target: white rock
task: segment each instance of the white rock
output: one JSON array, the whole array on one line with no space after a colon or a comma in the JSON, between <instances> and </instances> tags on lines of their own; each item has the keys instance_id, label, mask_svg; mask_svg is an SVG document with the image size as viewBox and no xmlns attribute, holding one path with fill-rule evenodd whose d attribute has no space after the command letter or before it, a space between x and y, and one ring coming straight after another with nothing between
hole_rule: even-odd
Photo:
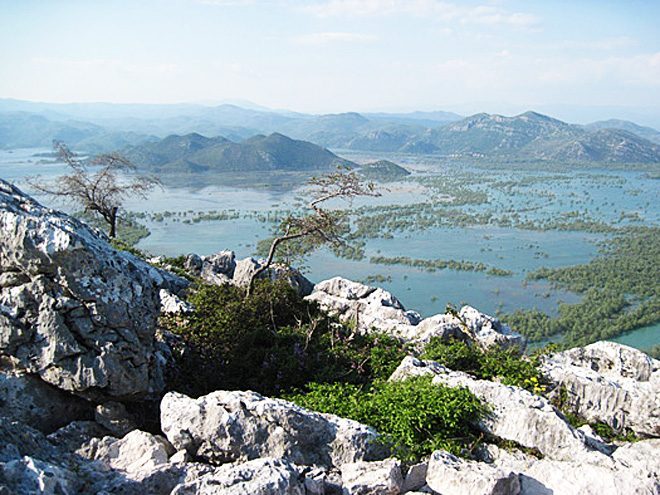
<instances>
[{"instance_id":1,"label":"white rock","mask_svg":"<svg viewBox=\"0 0 660 495\"><path fill-rule=\"evenodd\" d=\"M171 392L165 395L161 403L161 426L168 439L178 450L185 449L195 458L201 458L213 463L219 463L250 460L266 456L282 459L302 465L340 466L345 463L372 458L376 455L374 441L377 433L371 428L356 422L331 415L312 412L284 400L266 398L254 392L228 391L217 391L197 399L192 399L182 394Z\"/></svg>"},{"instance_id":2,"label":"white rock","mask_svg":"<svg viewBox=\"0 0 660 495\"><path fill-rule=\"evenodd\" d=\"M14 187L0 179L0 271L3 275L0 281L0 354L11 359L16 368L32 374L61 389L93 400L132 399L158 394L164 387L164 369L162 357L156 348L156 324L160 311L159 289L178 286L180 278L158 270L145 261L128 253L115 250L103 234L66 215L43 207Z\"/></svg>"},{"instance_id":3,"label":"white rock","mask_svg":"<svg viewBox=\"0 0 660 495\"><path fill-rule=\"evenodd\" d=\"M148 471L160 465L167 464L169 457L174 451L172 447L165 439L140 430L133 430L120 440L113 437L105 437L101 439L93 439L85 446L78 451L82 455L90 459L101 461L111 468L129 473L135 473L141 471Z\"/></svg>"},{"instance_id":4,"label":"white rock","mask_svg":"<svg viewBox=\"0 0 660 495\"><path fill-rule=\"evenodd\" d=\"M239 464L224 465L192 481L178 485L170 494L173 495L305 495L305 489L303 483L299 480L300 474L295 466L283 460L268 458L262 458Z\"/></svg>"},{"instance_id":5,"label":"white rock","mask_svg":"<svg viewBox=\"0 0 660 495\"><path fill-rule=\"evenodd\" d=\"M176 295L171 293L165 289L161 289L159 292L161 307L161 312L168 314L185 313L193 312L193 307L187 302L183 300Z\"/></svg>"},{"instance_id":6,"label":"white rock","mask_svg":"<svg viewBox=\"0 0 660 495\"><path fill-rule=\"evenodd\" d=\"M401 491L403 484L400 461L396 459L391 458L381 461L348 463L341 466L341 471L344 493L347 495L398 495Z\"/></svg>"},{"instance_id":7,"label":"white rock","mask_svg":"<svg viewBox=\"0 0 660 495\"><path fill-rule=\"evenodd\" d=\"M478 380L465 373L452 372L445 374L437 374L432 382L452 387L465 387L489 406L490 412L480 420L478 426L483 431L508 440L513 440L526 447L536 448L544 455L554 459L568 459L590 450L586 444L586 439L583 433L570 426L564 418L547 400L524 389L485 380Z\"/></svg>"},{"instance_id":8,"label":"white rock","mask_svg":"<svg viewBox=\"0 0 660 495\"><path fill-rule=\"evenodd\" d=\"M459 459L444 451L435 451L429 461L426 482L431 489L443 495L518 495L521 491L518 475L510 470L502 469L483 463Z\"/></svg>"},{"instance_id":9,"label":"white rock","mask_svg":"<svg viewBox=\"0 0 660 495\"><path fill-rule=\"evenodd\" d=\"M644 437L653 437L660 436L660 362L635 349L612 342L598 342L582 348L578 348L554 354L544 359L542 369L557 387L563 387L567 393L567 407L589 420L605 422L617 432L622 433L629 429Z\"/></svg>"},{"instance_id":10,"label":"white rock","mask_svg":"<svg viewBox=\"0 0 660 495\"><path fill-rule=\"evenodd\" d=\"M404 480L401 491L405 493L420 489L426 484L426 479L428 468L428 462L422 462L410 466Z\"/></svg>"},{"instance_id":11,"label":"white rock","mask_svg":"<svg viewBox=\"0 0 660 495\"><path fill-rule=\"evenodd\" d=\"M410 378L420 376L429 376L433 377L440 374L448 374L452 372L450 369L434 361L426 360L421 360L412 356L406 356L401 363L389 378L389 381L401 381Z\"/></svg>"},{"instance_id":12,"label":"white rock","mask_svg":"<svg viewBox=\"0 0 660 495\"><path fill-rule=\"evenodd\" d=\"M389 333L405 338L416 333L415 327L420 319L417 313L406 311L402 304L390 293L382 289L365 285L339 277L334 278L321 282L314 287L314 291L307 299L315 301L323 308L347 321L355 323L359 331L367 333L374 331Z\"/></svg>"}]
</instances>

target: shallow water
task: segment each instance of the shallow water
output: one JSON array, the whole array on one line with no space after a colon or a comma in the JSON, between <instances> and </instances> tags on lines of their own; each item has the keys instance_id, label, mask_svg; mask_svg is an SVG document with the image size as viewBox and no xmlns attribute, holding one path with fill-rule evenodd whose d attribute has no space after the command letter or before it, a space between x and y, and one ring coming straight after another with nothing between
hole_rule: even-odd
<instances>
[{"instance_id":1,"label":"shallow water","mask_svg":"<svg viewBox=\"0 0 660 495\"><path fill-rule=\"evenodd\" d=\"M374 284L392 292L406 307L427 316L444 312L447 303L467 303L488 314L493 314L499 309L507 313L518 308L536 308L549 313L555 313L558 301L569 303L580 300L575 294L551 289L547 283L526 281L526 274L542 266L557 267L586 263L597 254L597 243L604 235L570 231L541 231L483 225L467 227L437 227L415 232L395 232L392 239L368 239L364 261L339 260L326 250L321 250L308 257L304 273L315 282L338 275L358 281L377 274L392 280ZM596 219L617 225L660 222L660 181L645 179L637 172L593 172L569 174L552 174L462 169L454 170L442 165L435 172L465 179L471 189L487 192L488 204L461 206L462 211L476 213L488 211L500 216L517 214L523 219L551 219L563 213L574 211L586 212ZM144 222L152 233L137 246L150 253L174 256L193 252L208 255L224 249L233 249L239 258L253 255L258 241L269 236L270 225L257 219L257 215L290 207L297 192L284 189L256 189L197 183L184 187L169 187L153 191L146 201L132 199L125 204L128 210L139 212L173 212L178 215L160 221L148 220ZM49 159L32 155L50 150L26 150L0 151L0 177L25 189L25 176L39 174L46 180L64 171L62 164L39 163ZM513 276L499 277L480 272L445 270L431 272L399 265L378 265L369 262L369 256L401 256L423 259L450 259L478 262L513 272ZM412 181L386 185L380 198L361 198L351 207L428 202L448 195ZM646 348L660 342L660 324L612 339L634 347ZM240 211L242 217L232 220L183 223L193 212ZM412 168L416 176L431 176L432 166L419 157L407 157L411 163L399 162ZM62 207L39 194L35 197L49 206ZM516 180L510 189L493 184ZM521 186L521 177L528 181Z\"/></svg>"}]
</instances>

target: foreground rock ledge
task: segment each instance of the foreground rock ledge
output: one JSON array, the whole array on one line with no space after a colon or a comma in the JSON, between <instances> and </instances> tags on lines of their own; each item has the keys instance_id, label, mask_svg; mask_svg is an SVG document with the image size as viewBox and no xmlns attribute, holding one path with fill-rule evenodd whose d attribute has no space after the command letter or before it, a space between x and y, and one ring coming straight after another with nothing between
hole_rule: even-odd
<instances>
[{"instance_id":1,"label":"foreground rock ledge","mask_svg":"<svg viewBox=\"0 0 660 495\"><path fill-rule=\"evenodd\" d=\"M164 357L159 351L155 339L155 325L160 309L159 290L175 279L131 254L115 250L103 234L64 214L45 208L10 184L0 180L0 328L0 356L16 370L39 376L42 380L63 390L97 401L112 399L134 399L158 394L164 387L163 373Z\"/></svg>"},{"instance_id":2,"label":"foreground rock ledge","mask_svg":"<svg viewBox=\"0 0 660 495\"><path fill-rule=\"evenodd\" d=\"M378 449L375 430L357 422L331 415L313 412L284 400L267 398L253 392L235 391L217 391L197 399L173 392L166 394L161 403L161 429L177 450L185 449L193 458L216 464L237 461L245 461L267 456L303 465L316 465L330 467L338 467L347 463L386 457Z\"/></svg>"}]
</instances>

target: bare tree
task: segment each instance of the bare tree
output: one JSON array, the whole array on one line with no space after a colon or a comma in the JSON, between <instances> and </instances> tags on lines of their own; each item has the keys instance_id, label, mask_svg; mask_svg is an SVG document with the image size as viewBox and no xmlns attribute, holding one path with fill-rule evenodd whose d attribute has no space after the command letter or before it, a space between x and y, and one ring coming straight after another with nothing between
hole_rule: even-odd
<instances>
[{"instance_id":1,"label":"bare tree","mask_svg":"<svg viewBox=\"0 0 660 495\"><path fill-rule=\"evenodd\" d=\"M92 158L86 162L82 160L62 142L54 141L53 148L57 153L57 158L69 166L71 172L61 176L51 183L41 183L34 179L30 180L30 184L41 192L68 200L83 207L84 211L98 214L109 225L109 237L116 237L118 214L125 199L130 196L139 196L145 199L147 192L161 183L154 176L136 175L119 177L119 172L135 172L136 168L128 159L116 153L104 154Z\"/></svg>"},{"instance_id":2,"label":"bare tree","mask_svg":"<svg viewBox=\"0 0 660 495\"><path fill-rule=\"evenodd\" d=\"M296 247L288 253L303 256L321 245L329 244L335 247L347 246L346 234L350 233L349 215L346 210L338 209L326 209L321 205L333 199L338 198L350 201L357 196L379 196L372 183L363 184L355 172L348 168L340 166L332 173L310 179L309 184L314 188L305 213L287 215L278 226L277 233L272 242L265 262L256 270L252 274L247 288L246 298L251 295L255 281L259 275L268 269L272 264L278 247L296 240Z\"/></svg>"}]
</instances>

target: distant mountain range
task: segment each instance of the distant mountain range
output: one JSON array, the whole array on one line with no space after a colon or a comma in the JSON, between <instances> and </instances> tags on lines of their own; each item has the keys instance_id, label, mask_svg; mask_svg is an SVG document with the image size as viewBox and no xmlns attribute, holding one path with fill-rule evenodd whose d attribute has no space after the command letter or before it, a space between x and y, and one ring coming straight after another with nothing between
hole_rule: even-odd
<instances>
[{"instance_id":1,"label":"distant mountain range","mask_svg":"<svg viewBox=\"0 0 660 495\"><path fill-rule=\"evenodd\" d=\"M352 162L338 157L323 147L304 141L294 140L278 133L273 133L268 136L256 135L237 144L223 137L209 138L193 133L184 136L172 135L160 141L124 148L121 152L140 168L147 169L159 174L170 174L216 172L292 171L326 170L338 166L355 166Z\"/></svg>"},{"instance_id":2,"label":"distant mountain range","mask_svg":"<svg viewBox=\"0 0 660 495\"><path fill-rule=\"evenodd\" d=\"M150 166L165 171L180 168L192 171L211 170L218 166L215 158L223 156L229 170L237 169L241 159L244 168L258 170L280 167L302 170L305 166L299 161L288 162L280 157L290 157L289 152L276 153L275 148L291 148L291 143L310 142L324 148L387 152L432 154L446 157L486 159L500 161L536 161L608 164L615 167L621 164L660 164L660 131L627 121L613 120L597 122L584 126L571 124L534 112L508 117L483 113L463 118L449 112L420 112L396 114L366 114L350 113L318 115L225 105L211 107L190 104L170 105L56 104L34 103L0 99L0 148L49 147L53 139L65 141L73 148L94 153L119 149L131 149L142 165L149 159L155 160ZM192 150L204 140L209 140L198 153L175 158L154 151L161 139L173 140L172 133L188 139Z\"/></svg>"}]
</instances>

